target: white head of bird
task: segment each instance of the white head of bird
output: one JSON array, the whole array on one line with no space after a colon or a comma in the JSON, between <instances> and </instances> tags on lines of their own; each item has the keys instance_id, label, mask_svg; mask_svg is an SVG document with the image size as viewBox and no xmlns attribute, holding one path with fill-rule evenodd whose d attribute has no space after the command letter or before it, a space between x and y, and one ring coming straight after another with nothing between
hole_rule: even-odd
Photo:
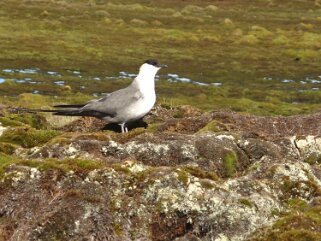
<instances>
[{"instance_id":1,"label":"white head of bird","mask_svg":"<svg viewBox=\"0 0 321 241\"><path fill-rule=\"evenodd\" d=\"M167 66L168 65L160 64L157 60L149 59L142 64L139 70L139 73L135 79L138 84L140 88L148 88L147 86L153 87L154 89L154 80L157 73L161 68L166 68Z\"/></svg>"}]
</instances>

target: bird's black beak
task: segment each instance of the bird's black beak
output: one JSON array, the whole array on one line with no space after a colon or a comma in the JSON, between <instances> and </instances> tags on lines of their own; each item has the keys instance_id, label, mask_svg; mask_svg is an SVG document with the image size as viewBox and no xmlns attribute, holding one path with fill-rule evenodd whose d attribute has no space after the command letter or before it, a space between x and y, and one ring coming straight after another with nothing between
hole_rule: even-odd
<instances>
[{"instance_id":1,"label":"bird's black beak","mask_svg":"<svg viewBox=\"0 0 321 241\"><path fill-rule=\"evenodd\" d=\"M163 68L167 68L168 66L164 64L158 64L158 67Z\"/></svg>"}]
</instances>

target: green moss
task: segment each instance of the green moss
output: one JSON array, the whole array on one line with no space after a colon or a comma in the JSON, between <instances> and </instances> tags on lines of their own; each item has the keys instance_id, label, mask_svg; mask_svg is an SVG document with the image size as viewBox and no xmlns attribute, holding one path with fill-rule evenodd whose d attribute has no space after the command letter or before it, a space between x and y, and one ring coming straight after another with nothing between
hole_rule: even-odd
<instances>
[{"instance_id":1,"label":"green moss","mask_svg":"<svg viewBox=\"0 0 321 241\"><path fill-rule=\"evenodd\" d=\"M76 189L71 189L67 190L64 194L64 197L67 198L82 198L83 195L82 194L80 190Z\"/></svg>"},{"instance_id":2,"label":"green moss","mask_svg":"<svg viewBox=\"0 0 321 241\"><path fill-rule=\"evenodd\" d=\"M249 239L247 240L256 241L316 241L321 240L321 207L320 205L312 207L307 205L303 200L293 199L289 200L290 208L288 212L281 214L281 218L275 222L271 228L266 228Z\"/></svg>"},{"instance_id":3,"label":"green moss","mask_svg":"<svg viewBox=\"0 0 321 241\"><path fill-rule=\"evenodd\" d=\"M239 199L239 201L242 205L252 208L253 207L253 203L249 200L244 198L240 198L242 199Z\"/></svg>"},{"instance_id":4,"label":"green moss","mask_svg":"<svg viewBox=\"0 0 321 241\"><path fill-rule=\"evenodd\" d=\"M115 232L118 236L122 236L123 235L123 231L122 227L120 223L114 223L114 226L113 224Z\"/></svg>"},{"instance_id":5,"label":"green moss","mask_svg":"<svg viewBox=\"0 0 321 241\"><path fill-rule=\"evenodd\" d=\"M93 160L75 159L68 159L63 161L63 165L67 166L72 169L75 170L86 170L91 171L93 170L102 168L104 166L102 162L101 161Z\"/></svg>"},{"instance_id":6,"label":"green moss","mask_svg":"<svg viewBox=\"0 0 321 241\"><path fill-rule=\"evenodd\" d=\"M298 192L296 190L297 186L298 188L298 183L290 180L291 179L287 178L288 177L284 178L280 187L283 193L284 193L283 198L285 200L286 200L291 197L296 197L298 196Z\"/></svg>"},{"instance_id":7,"label":"green moss","mask_svg":"<svg viewBox=\"0 0 321 241\"><path fill-rule=\"evenodd\" d=\"M210 12L216 13L217 12L219 8L216 6L212 4L207 6L205 7L207 8L204 8Z\"/></svg>"},{"instance_id":8,"label":"green moss","mask_svg":"<svg viewBox=\"0 0 321 241\"><path fill-rule=\"evenodd\" d=\"M298 49L300 50L293 49L289 49L285 51L284 50L285 55L286 55L290 57L300 59L306 61L310 59L316 59L318 57L319 53L318 51L311 49Z\"/></svg>"},{"instance_id":9,"label":"green moss","mask_svg":"<svg viewBox=\"0 0 321 241\"><path fill-rule=\"evenodd\" d=\"M18 97L17 105L30 108L42 108L45 106L50 105L50 102L48 97L37 94L23 93L21 93ZM19 87L18 85L17 87Z\"/></svg>"},{"instance_id":10,"label":"green moss","mask_svg":"<svg viewBox=\"0 0 321 241\"><path fill-rule=\"evenodd\" d=\"M310 231L303 229L299 229L297 230L291 230L286 232L281 235L280 236L278 240L291 241L289 240L296 241L304 241L309 240L314 241L321 240L321 236L319 232Z\"/></svg>"},{"instance_id":11,"label":"green moss","mask_svg":"<svg viewBox=\"0 0 321 241\"><path fill-rule=\"evenodd\" d=\"M20 145L23 147L28 148L44 144L53 138L60 134L60 132L53 130L37 130L33 128L23 127L17 127L17 128L6 130L0 138L0 142L6 142L18 145Z\"/></svg>"},{"instance_id":12,"label":"green moss","mask_svg":"<svg viewBox=\"0 0 321 241\"><path fill-rule=\"evenodd\" d=\"M283 199L286 200L294 198L300 198L302 194L300 193L301 185L303 184L308 187L309 187L310 191L311 194L315 196L320 196L321 194L321 189L315 182L311 180L299 182L296 182L291 180L287 177L284 177L281 183L280 187L283 193Z\"/></svg>"},{"instance_id":13,"label":"green moss","mask_svg":"<svg viewBox=\"0 0 321 241\"><path fill-rule=\"evenodd\" d=\"M311 48L311 47L320 48L321 46L321 34L319 33L305 32L301 38L301 43L303 46Z\"/></svg>"},{"instance_id":14,"label":"green moss","mask_svg":"<svg viewBox=\"0 0 321 241\"><path fill-rule=\"evenodd\" d=\"M231 151L230 150L223 158L223 166L225 175L228 177L234 176L236 172L236 170L237 156L235 152Z\"/></svg>"},{"instance_id":15,"label":"green moss","mask_svg":"<svg viewBox=\"0 0 321 241\"><path fill-rule=\"evenodd\" d=\"M215 120L208 122L207 125L198 131L199 133L210 132L218 132L222 130L223 129L228 129L226 125L225 126L222 122Z\"/></svg>"},{"instance_id":16,"label":"green moss","mask_svg":"<svg viewBox=\"0 0 321 241\"><path fill-rule=\"evenodd\" d=\"M299 82L283 84L279 80L287 78L298 80L319 75L316 64L321 61L320 48L321 29L317 28L318 10L312 11L314 4L305 4L301 1L294 4L289 0L275 4L259 1L249 4L245 1L233 1L227 7L218 2L215 6L203 1L156 1L148 2L141 0L134 3L122 0L100 1L48 1L42 5L33 0L24 5L18 0L6 0L1 7L0 37L5 38L10 35L10 41L0 41L1 57L0 63L3 68L22 68L39 67L42 71L55 70L62 74L67 87L53 85L52 82L62 78L41 73L34 74L1 72L6 82L0 85L0 103L32 108L49 107L55 104L87 102L98 89L109 92L128 84L130 80L98 81L89 79L93 76L117 75L120 69L135 73L138 65L146 56L155 56L168 64L178 74L199 81L210 83L217 80L224 84L218 87L213 86L203 87L186 84L157 82L158 99L171 98L176 105L191 104L207 111L219 108L230 108L237 111L268 115L285 115L305 113L320 109L321 101L313 91L304 94L315 85L308 83L302 86ZM18 84L13 79L31 78L39 84ZM69 73L66 69L81 70L82 79ZM35 90L39 90L45 96L30 94ZM270 77L274 80L264 82L263 77ZM244 86L251 91L242 93ZM260 16L260 21L252 16ZM137 40L133 46L132 39Z\"/></svg>"},{"instance_id":17,"label":"green moss","mask_svg":"<svg viewBox=\"0 0 321 241\"><path fill-rule=\"evenodd\" d=\"M116 164L112 164L111 166L115 171L120 172L121 172L127 175L131 175L131 172L129 168L121 164L115 163Z\"/></svg>"},{"instance_id":18,"label":"green moss","mask_svg":"<svg viewBox=\"0 0 321 241\"><path fill-rule=\"evenodd\" d=\"M186 166L188 167L183 167L182 170L188 173L193 176L197 177L201 179L209 179L215 181L219 179L219 178L214 172L206 171L200 168L196 167Z\"/></svg>"},{"instance_id":19,"label":"green moss","mask_svg":"<svg viewBox=\"0 0 321 241\"><path fill-rule=\"evenodd\" d=\"M93 170L102 168L104 166L102 162L100 161L93 160L73 159L57 160L59 159L45 159L43 160L17 160L16 163L17 165L21 165L33 167L37 168L40 170L44 171L52 169L55 169L60 170L66 173L70 171L72 171L80 173L88 173L88 172Z\"/></svg>"},{"instance_id":20,"label":"green moss","mask_svg":"<svg viewBox=\"0 0 321 241\"><path fill-rule=\"evenodd\" d=\"M7 117L0 117L0 121L2 125L7 127L10 126L14 127L15 126L22 126L25 124L21 122L16 120L13 120Z\"/></svg>"},{"instance_id":21,"label":"green moss","mask_svg":"<svg viewBox=\"0 0 321 241\"><path fill-rule=\"evenodd\" d=\"M155 210L159 213L162 213L164 209L163 206L162 201L161 200L157 202L155 206Z\"/></svg>"},{"instance_id":22,"label":"green moss","mask_svg":"<svg viewBox=\"0 0 321 241\"><path fill-rule=\"evenodd\" d=\"M303 161L306 162L310 164L310 165L319 164L321 163L321 155L317 154L318 153L314 153L312 154L307 158Z\"/></svg>"},{"instance_id":23,"label":"green moss","mask_svg":"<svg viewBox=\"0 0 321 241\"><path fill-rule=\"evenodd\" d=\"M174 107L173 106L169 104L165 103L161 103L160 106L163 108L170 110Z\"/></svg>"},{"instance_id":24,"label":"green moss","mask_svg":"<svg viewBox=\"0 0 321 241\"><path fill-rule=\"evenodd\" d=\"M178 111L172 116L175 118L183 118L184 116L184 112L180 111Z\"/></svg>"},{"instance_id":25,"label":"green moss","mask_svg":"<svg viewBox=\"0 0 321 241\"><path fill-rule=\"evenodd\" d=\"M114 137L118 142L124 143L135 137L140 135L146 132L146 129L144 128L135 128L126 133L125 134L117 135L116 136L114 135ZM116 133L112 133L114 134L115 134Z\"/></svg>"},{"instance_id":26,"label":"green moss","mask_svg":"<svg viewBox=\"0 0 321 241\"><path fill-rule=\"evenodd\" d=\"M15 152L14 151L19 147L15 145L10 143L0 142L0 152L10 155L11 155Z\"/></svg>"},{"instance_id":27,"label":"green moss","mask_svg":"<svg viewBox=\"0 0 321 241\"><path fill-rule=\"evenodd\" d=\"M0 178L2 178L5 172L5 168L10 164L14 163L16 160L17 159L13 157L0 152Z\"/></svg>"},{"instance_id":28,"label":"green moss","mask_svg":"<svg viewBox=\"0 0 321 241\"><path fill-rule=\"evenodd\" d=\"M0 122L5 126L15 126L28 125L37 129L44 129L48 127L49 126L45 118L44 117L37 114L25 113L21 113L23 114L12 114L5 116L7 117L2 117L0 118Z\"/></svg>"},{"instance_id":29,"label":"green moss","mask_svg":"<svg viewBox=\"0 0 321 241\"><path fill-rule=\"evenodd\" d=\"M255 35L245 35L244 37L243 35L239 41L239 43L243 44L254 45L258 44L259 40L258 39Z\"/></svg>"},{"instance_id":30,"label":"green moss","mask_svg":"<svg viewBox=\"0 0 321 241\"><path fill-rule=\"evenodd\" d=\"M189 181L189 176L188 172L185 171L180 169L177 169L176 172L178 175L178 177L177 177L179 181L185 185L187 185Z\"/></svg>"},{"instance_id":31,"label":"green moss","mask_svg":"<svg viewBox=\"0 0 321 241\"><path fill-rule=\"evenodd\" d=\"M140 19L133 19L129 21L131 22L130 23L134 26L143 27L148 25L149 24L145 21Z\"/></svg>"},{"instance_id":32,"label":"green moss","mask_svg":"<svg viewBox=\"0 0 321 241\"><path fill-rule=\"evenodd\" d=\"M283 46L288 44L289 43L289 39L285 36L284 35L280 35L276 37L272 40L273 44L280 45L282 45Z\"/></svg>"},{"instance_id":33,"label":"green moss","mask_svg":"<svg viewBox=\"0 0 321 241\"><path fill-rule=\"evenodd\" d=\"M272 36L273 34L272 32L261 26L255 25L251 27L251 31L248 33L251 34L258 38L266 38Z\"/></svg>"},{"instance_id":34,"label":"green moss","mask_svg":"<svg viewBox=\"0 0 321 241\"><path fill-rule=\"evenodd\" d=\"M280 210L278 209L272 209L271 212L272 215L275 216L280 216L281 214Z\"/></svg>"},{"instance_id":35,"label":"green moss","mask_svg":"<svg viewBox=\"0 0 321 241\"><path fill-rule=\"evenodd\" d=\"M293 198L295 199L291 199L287 200L287 204L292 208L302 208L307 207L307 202L305 200L301 199Z\"/></svg>"},{"instance_id":36,"label":"green moss","mask_svg":"<svg viewBox=\"0 0 321 241\"><path fill-rule=\"evenodd\" d=\"M215 186L209 181L205 180L201 180L200 182L202 187L206 189L213 189Z\"/></svg>"},{"instance_id":37,"label":"green moss","mask_svg":"<svg viewBox=\"0 0 321 241\"><path fill-rule=\"evenodd\" d=\"M148 124L148 126L147 131L151 133L153 133L157 132L157 131L159 128L161 124L159 123L151 123L153 124Z\"/></svg>"},{"instance_id":38,"label":"green moss","mask_svg":"<svg viewBox=\"0 0 321 241\"><path fill-rule=\"evenodd\" d=\"M56 144L67 145L71 143L73 141L70 138L62 136L59 136L55 137L48 142L50 144Z\"/></svg>"},{"instance_id":39,"label":"green moss","mask_svg":"<svg viewBox=\"0 0 321 241\"><path fill-rule=\"evenodd\" d=\"M19 121L37 129L45 129L49 127L49 125L45 118L41 115L34 113L35 114L28 113L24 113L22 114L16 115L12 115L8 116L8 118Z\"/></svg>"},{"instance_id":40,"label":"green moss","mask_svg":"<svg viewBox=\"0 0 321 241\"><path fill-rule=\"evenodd\" d=\"M137 171L134 175L134 177L137 183L142 183L146 181L147 179L149 183L153 182L153 178L151 174L155 172L158 173L158 168L156 167L148 167L148 168L142 171L138 172Z\"/></svg>"}]
</instances>

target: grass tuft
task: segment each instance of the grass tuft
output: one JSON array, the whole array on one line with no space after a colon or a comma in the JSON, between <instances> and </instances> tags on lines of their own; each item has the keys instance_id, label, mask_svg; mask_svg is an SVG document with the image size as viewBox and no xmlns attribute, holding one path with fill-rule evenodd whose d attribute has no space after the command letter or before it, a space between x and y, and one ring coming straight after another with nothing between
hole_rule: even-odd
<instances>
[{"instance_id":1,"label":"grass tuft","mask_svg":"<svg viewBox=\"0 0 321 241\"><path fill-rule=\"evenodd\" d=\"M25 127L17 127L15 128L6 130L0 138L0 142L4 142L22 146L22 147L29 148L41 145L46 143L47 142L60 134L60 132L53 130L37 130L33 128Z\"/></svg>"}]
</instances>

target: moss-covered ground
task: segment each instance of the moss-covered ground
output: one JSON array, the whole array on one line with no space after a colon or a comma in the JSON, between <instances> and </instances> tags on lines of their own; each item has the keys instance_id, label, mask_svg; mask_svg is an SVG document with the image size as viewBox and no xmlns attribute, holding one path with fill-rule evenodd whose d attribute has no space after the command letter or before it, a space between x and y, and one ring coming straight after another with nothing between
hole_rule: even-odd
<instances>
[{"instance_id":1,"label":"moss-covered ground","mask_svg":"<svg viewBox=\"0 0 321 241\"><path fill-rule=\"evenodd\" d=\"M321 7L318 1L274 1L270 0L254 1L167 1L123 0L119 1L91 0L5 0L0 2L0 76L5 82L0 85L1 103L15 104L31 107L58 103L73 102L77 103L87 101L94 93L109 92L128 84L132 79L105 79L106 76L118 76L121 71L136 73L141 62L149 58L157 58L171 67L161 73L160 80L157 84L158 102L172 105L191 104L206 110L227 107L240 112L248 112L267 115L306 113L319 109L321 105L320 82L320 65L321 29L319 28ZM188 83L169 83L166 76L169 72L203 83L222 83L222 86L199 86ZM7 71L13 69L30 69L38 71ZM33 95L27 98L23 93L39 93L44 95ZM16 83L22 80L28 83ZM65 81L61 85L58 81Z\"/></svg>"},{"instance_id":2,"label":"moss-covered ground","mask_svg":"<svg viewBox=\"0 0 321 241\"><path fill-rule=\"evenodd\" d=\"M311 206L307 205L305 201L298 199L293 199L289 201L290 211L287 212L281 215L281 218L270 228L261 233L256 237L249 240L254 241L314 241L321 240L321 205Z\"/></svg>"},{"instance_id":3,"label":"moss-covered ground","mask_svg":"<svg viewBox=\"0 0 321 241\"><path fill-rule=\"evenodd\" d=\"M132 78L119 72L137 73L139 64L149 58L156 58L169 65L168 69L161 71L157 87L158 103L169 107L187 104L206 110L229 108L235 111L265 115L287 115L309 113L321 109L321 27L321 2L317 0L260 0L203 1L189 0L182 1L110 0L1 0L0 8L0 104L11 107L41 108L66 103L83 103L106 92L110 92L125 86L131 82ZM0 116L1 125L7 127L0 139L0 178L11 164L36 167L41 170L56 169L66 172L71 171L82 172L105 167L102 162L91 160L22 160L12 155L18 147L30 148L50 142L68 141L68 136L56 130L39 115L15 113ZM320 204L314 206L300 205L293 208L276 222L271 229L264 230L265 235L253 240L321 240ZM187 185L190 176L207 179L216 180L215 174L195 168L185 168L177 170L178 180ZM237 157L233 153L224 156L224 170L227 177L233 177L236 171ZM170 74L193 80L195 84L168 81ZM216 131L222 123L210 122L202 131ZM111 167L118 172L128 173L128 168L118 164ZM252 203L246 199L240 199L239 203L252 208ZM202 186L211 189L214 185L206 180L202 180ZM144 129L138 129L126 136L131 137L141 133ZM319 157L311 157L307 163L319 163ZM134 178L144 178L144 173ZM289 205L297 205L293 200Z\"/></svg>"}]
</instances>

